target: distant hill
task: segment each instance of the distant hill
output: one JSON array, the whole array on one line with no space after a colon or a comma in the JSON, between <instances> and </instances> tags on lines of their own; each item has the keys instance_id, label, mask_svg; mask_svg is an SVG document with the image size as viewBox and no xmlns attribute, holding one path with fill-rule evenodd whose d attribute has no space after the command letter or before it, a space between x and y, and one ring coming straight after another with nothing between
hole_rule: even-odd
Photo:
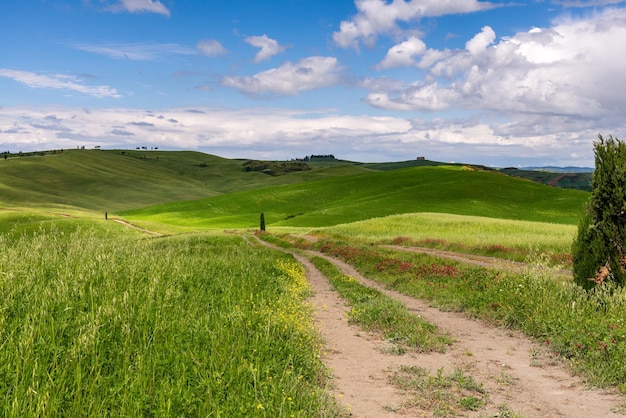
<instances>
[{"instance_id":1,"label":"distant hill","mask_svg":"<svg viewBox=\"0 0 626 418\"><path fill-rule=\"evenodd\" d=\"M126 150L76 150L13 155L0 159L0 207L37 207L64 206L113 213L122 213L130 218L195 225L200 227L255 226L260 212L266 212L267 225L302 226L325 225L393 214L420 211L443 212L504 218L536 220L563 223L576 223L582 203L588 195L577 191L556 189L502 175L500 171L484 167L458 164L453 165L421 159L401 162L363 163L335 159L331 156L314 157L305 162L272 162L268 168L287 167L286 171L272 174L246 168L247 159L228 159L204 153L188 151ZM554 173L542 174L538 172L517 169L505 174L523 178L522 172L533 174L536 183L554 181ZM556 185L568 179L565 175Z\"/></svg>"},{"instance_id":2,"label":"distant hill","mask_svg":"<svg viewBox=\"0 0 626 418\"><path fill-rule=\"evenodd\" d=\"M123 216L133 220L176 225L192 228L253 228L258 226L259 214L263 211L267 226L286 226L311 227L328 226L402 213L433 212L569 224L577 224L585 202L590 194L580 191L554 188L504 175L497 171L455 166L423 166L329 178L303 183L249 190L195 201L164 204L119 213Z\"/></svg>"},{"instance_id":3,"label":"distant hill","mask_svg":"<svg viewBox=\"0 0 626 418\"><path fill-rule=\"evenodd\" d=\"M534 169L529 167L524 169L512 168L505 168L498 170L505 174L530 180L539 183L561 188L567 188L587 191L591 191L591 182L593 170L588 168L568 167L563 168L553 167L539 167Z\"/></svg>"},{"instance_id":4,"label":"distant hill","mask_svg":"<svg viewBox=\"0 0 626 418\"><path fill-rule=\"evenodd\" d=\"M540 167L523 167L522 170L540 171L544 171L560 173L592 173L595 169L591 167L581 167L569 166L565 167L549 166L542 166Z\"/></svg>"},{"instance_id":5,"label":"distant hill","mask_svg":"<svg viewBox=\"0 0 626 418\"><path fill-rule=\"evenodd\" d=\"M0 205L24 206L41 205L67 205L93 210L111 211L143 207L159 203L196 199L238 191L274 185L296 183L327 177L361 173L368 170L353 164L339 163L325 166L306 172L274 177L256 171L245 171L244 160L228 159L199 152L188 151L92 150L73 149L64 151L10 154L7 159L0 158Z\"/></svg>"}]
</instances>

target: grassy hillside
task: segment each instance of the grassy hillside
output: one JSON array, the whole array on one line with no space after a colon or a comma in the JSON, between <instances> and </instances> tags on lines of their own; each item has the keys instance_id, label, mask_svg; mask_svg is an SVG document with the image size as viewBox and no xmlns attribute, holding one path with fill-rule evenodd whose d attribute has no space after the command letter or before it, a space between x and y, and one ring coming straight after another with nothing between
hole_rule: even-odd
<instances>
[{"instance_id":1,"label":"grassy hillside","mask_svg":"<svg viewBox=\"0 0 626 418\"><path fill-rule=\"evenodd\" d=\"M591 191L592 172L566 172L539 170L526 170L514 168L505 168L498 171L508 175L527 179L538 183L550 185L555 187L575 189L580 190Z\"/></svg>"},{"instance_id":2,"label":"grassy hillside","mask_svg":"<svg viewBox=\"0 0 626 418\"><path fill-rule=\"evenodd\" d=\"M267 225L306 227L327 226L401 213L432 212L568 224L576 224L588 195L584 192L553 188L495 173L448 166L426 166L324 179L313 182L245 191L196 201L164 204L142 209L123 212L119 214L130 219L195 228L230 228L258 226L260 213L264 212Z\"/></svg>"},{"instance_id":3,"label":"grassy hillside","mask_svg":"<svg viewBox=\"0 0 626 418\"><path fill-rule=\"evenodd\" d=\"M589 194L583 192L553 188L506 176L492 170L473 169L459 165L450 166L428 161L410 161L395 163L363 164L332 159L311 160L307 162L313 169L276 176L245 170L245 160L232 160L197 152L97 150L67 150L62 153L16 157L0 160L0 205L9 208L47 208L55 214L70 214L76 210L116 213L158 229L166 225L187 229L257 227L260 213L264 212L267 225L306 227L327 226L402 213L433 212L572 224L577 223L583 202Z\"/></svg>"},{"instance_id":4,"label":"grassy hillside","mask_svg":"<svg viewBox=\"0 0 626 418\"><path fill-rule=\"evenodd\" d=\"M345 164L316 169L305 173L296 173L285 176L275 177L256 172L244 172L242 165L244 160L232 160L197 152L183 151L133 151L67 150L61 153L41 155L17 156L0 160L0 205L34 207L41 206L64 205L99 211L111 211L143 207L159 203L197 199L240 190L246 190L270 185L296 183L330 176L345 175L367 171L363 168Z\"/></svg>"}]
</instances>

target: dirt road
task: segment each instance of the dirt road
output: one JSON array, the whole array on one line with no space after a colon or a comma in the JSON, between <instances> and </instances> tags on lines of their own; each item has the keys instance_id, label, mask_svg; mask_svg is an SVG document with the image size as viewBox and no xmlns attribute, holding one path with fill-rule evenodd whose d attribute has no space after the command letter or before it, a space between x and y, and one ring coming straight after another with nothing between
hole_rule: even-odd
<instances>
[{"instance_id":1,"label":"dirt road","mask_svg":"<svg viewBox=\"0 0 626 418\"><path fill-rule=\"evenodd\" d=\"M545 346L534 343L519 333L489 326L478 320L469 319L461 314L440 311L419 300L392 291L362 276L348 264L318 253L309 253L327 258L348 275L404 303L408 309L451 335L456 342L444 353L413 353L401 355L393 354L378 336L369 334L348 323L345 303L331 288L324 275L311 264L307 257L294 253L294 257L306 268L308 278L315 293L312 302L316 309L321 332L326 342L326 353L322 359L332 371L335 396L357 417L396 417L405 416L426 417L433 416L433 412L416 407L411 394L393 387L389 378L403 366L419 366L435 373L439 370L449 371L460 369L482 384L488 402L477 411L464 411L462 416L481 417L521 416L526 417L623 417L626 410L626 398L617 393L586 388L582 380L570 374L565 366L550 355Z\"/></svg>"}]
</instances>

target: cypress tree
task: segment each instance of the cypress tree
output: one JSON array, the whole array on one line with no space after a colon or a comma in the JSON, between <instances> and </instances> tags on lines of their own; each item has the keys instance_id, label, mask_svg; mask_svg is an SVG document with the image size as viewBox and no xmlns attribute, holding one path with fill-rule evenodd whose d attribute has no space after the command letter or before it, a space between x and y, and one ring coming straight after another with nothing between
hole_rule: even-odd
<instances>
[{"instance_id":1,"label":"cypress tree","mask_svg":"<svg viewBox=\"0 0 626 418\"><path fill-rule=\"evenodd\" d=\"M265 231L266 230L265 223L264 213L262 212L261 211L260 218L260 229L261 231Z\"/></svg>"},{"instance_id":2,"label":"cypress tree","mask_svg":"<svg viewBox=\"0 0 626 418\"><path fill-rule=\"evenodd\" d=\"M573 266L574 278L577 283L586 288L609 281L623 286L626 282L626 257L624 245L626 241L626 144L618 139L611 136L604 138L598 134L599 141L594 143L595 163L595 169L592 179L592 193L579 226L577 236L572 246Z\"/></svg>"}]
</instances>

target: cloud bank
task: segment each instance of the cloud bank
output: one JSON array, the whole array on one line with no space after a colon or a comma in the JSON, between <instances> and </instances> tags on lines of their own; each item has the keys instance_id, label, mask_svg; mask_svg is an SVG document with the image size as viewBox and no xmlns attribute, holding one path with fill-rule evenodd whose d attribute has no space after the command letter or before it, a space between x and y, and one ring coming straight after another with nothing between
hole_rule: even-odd
<instances>
[{"instance_id":1,"label":"cloud bank","mask_svg":"<svg viewBox=\"0 0 626 418\"><path fill-rule=\"evenodd\" d=\"M511 138L524 132L529 136L545 134L547 142L553 132L563 132L560 136L564 140L570 140L568 133L577 137L575 129L587 129L594 138L600 129L618 133L624 130L623 114L626 110L626 100L619 86L626 85L626 56L620 52L626 49L626 9L607 9L582 18L563 18L546 28L536 28L498 39L493 29L487 26L466 42L464 48L455 50L432 50L421 45L413 38L393 47L378 67L382 69L402 65L413 65L425 70L425 75L413 81L402 81L377 83L373 79L362 85L370 90L364 101L373 107L395 111L464 113L468 119L477 118L492 127L494 133L505 138Z\"/></svg>"},{"instance_id":2,"label":"cloud bank","mask_svg":"<svg viewBox=\"0 0 626 418\"><path fill-rule=\"evenodd\" d=\"M563 128L557 130L529 129L503 124L487 124L477 120L472 121L435 119L430 121L413 118L361 115L342 115L331 109L308 110L251 108L238 110L200 107L163 109L158 111L122 108L85 109L55 106L39 107L4 107L0 113L0 151L21 151L100 146L107 148L133 149L139 146L196 150L231 158L289 159L312 154L331 153L338 157L355 161L400 161L422 156L439 161L470 162L489 165L534 165L538 162L562 161L569 165L592 165L592 142L598 133L579 123L555 117L551 125Z\"/></svg>"}]
</instances>

